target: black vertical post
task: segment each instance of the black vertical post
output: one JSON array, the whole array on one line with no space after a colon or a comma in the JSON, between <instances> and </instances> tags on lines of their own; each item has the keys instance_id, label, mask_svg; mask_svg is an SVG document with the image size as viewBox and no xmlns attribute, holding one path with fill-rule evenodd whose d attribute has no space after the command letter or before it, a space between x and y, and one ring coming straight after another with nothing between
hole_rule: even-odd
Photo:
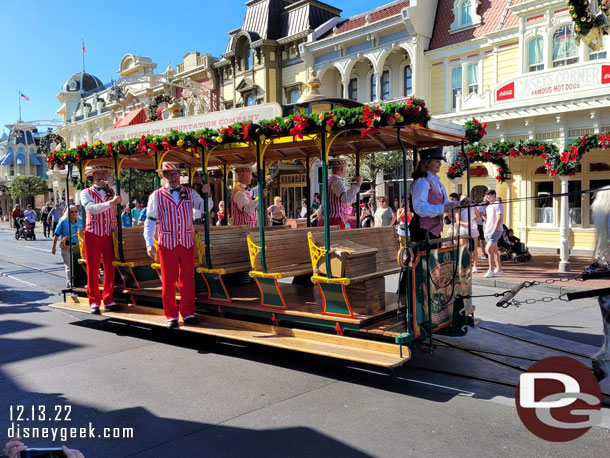
<instances>
[{"instance_id":1,"label":"black vertical post","mask_svg":"<svg viewBox=\"0 0 610 458\"><path fill-rule=\"evenodd\" d=\"M68 240L69 252L69 259L70 281L70 285L69 290L73 292L74 284L74 275L73 268L74 260L73 262L72 233L72 229L71 214L69 194L69 181L70 183L73 168L72 164L69 164L66 176L66 191L68 194L67 203L68 201L68 222L69 236ZM74 202L76 205L76 200Z\"/></svg>"},{"instance_id":2,"label":"black vertical post","mask_svg":"<svg viewBox=\"0 0 610 458\"><path fill-rule=\"evenodd\" d=\"M306 190L307 212L307 227L311 227L311 200L310 167L311 167L309 155L307 155L305 161L306 159Z\"/></svg>"},{"instance_id":3,"label":"black vertical post","mask_svg":"<svg viewBox=\"0 0 610 458\"><path fill-rule=\"evenodd\" d=\"M228 191L227 184L228 186L227 180L228 182L228 175L227 164L224 164L223 174L224 172L223 181L223 195L225 211L224 212L224 218L221 224L226 226L228 223L229 211L227 195Z\"/></svg>"},{"instance_id":4,"label":"black vertical post","mask_svg":"<svg viewBox=\"0 0 610 458\"><path fill-rule=\"evenodd\" d=\"M360 217L361 213L360 204L360 190L358 190L356 197L356 227L360 229ZM356 176L360 176L360 155L358 151L355 155L355 160Z\"/></svg>"},{"instance_id":5,"label":"black vertical post","mask_svg":"<svg viewBox=\"0 0 610 458\"><path fill-rule=\"evenodd\" d=\"M325 256L325 261L327 276L328 278L332 278L332 274L330 258L330 224L329 220L328 191L328 153L326 145L326 133L323 132L317 135L320 135L321 154L322 162L323 192L324 225Z\"/></svg>"},{"instance_id":6,"label":"black vertical post","mask_svg":"<svg viewBox=\"0 0 610 458\"><path fill-rule=\"evenodd\" d=\"M403 167L403 193L405 200L405 249L409 251L410 245L406 233L408 222L407 214L408 210L408 199L409 195L408 180L408 171L407 154L400 134L402 129L398 126L397 131L397 139L402 151ZM402 275L406 275L405 286L405 307L406 337L411 335L411 307L416 305L412 304L411 297L409 293L409 285L411 277L411 269L408 261L402 274ZM413 161L415 161L417 151L415 146L413 149Z\"/></svg>"},{"instance_id":7,"label":"black vertical post","mask_svg":"<svg viewBox=\"0 0 610 458\"><path fill-rule=\"evenodd\" d=\"M210 233L209 235L210 218L208 204L208 193L203 192L204 212L204 227L205 249L206 265L208 269L212 269L212 266L210 250ZM202 184L204 185L208 184L207 161L207 157L208 153L204 148L201 152L202 176ZM191 180L190 175L191 177L190 168L189 170L189 180Z\"/></svg>"},{"instance_id":8,"label":"black vertical post","mask_svg":"<svg viewBox=\"0 0 610 458\"><path fill-rule=\"evenodd\" d=\"M117 208L117 227L118 249L120 262L125 262L124 259L123 249L122 242L122 218L121 211L122 205L118 203ZM115 180L116 184L117 194L119 196L121 195L120 180L120 171L118 161L118 156L114 156L115 174Z\"/></svg>"},{"instance_id":9,"label":"black vertical post","mask_svg":"<svg viewBox=\"0 0 610 458\"><path fill-rule=\"evenodd\" d=\"M264 167L264 162L261 153L260 139L256 139L256 144L257 177L258 185L258 195L259 203L258 207L259 219L259 230L260 252L261 269L263 273L267 273L267 269L265 255L265 235L264 231L265 219L265 210L263 193L265 176Z\"/></svg>"}]
</instances>

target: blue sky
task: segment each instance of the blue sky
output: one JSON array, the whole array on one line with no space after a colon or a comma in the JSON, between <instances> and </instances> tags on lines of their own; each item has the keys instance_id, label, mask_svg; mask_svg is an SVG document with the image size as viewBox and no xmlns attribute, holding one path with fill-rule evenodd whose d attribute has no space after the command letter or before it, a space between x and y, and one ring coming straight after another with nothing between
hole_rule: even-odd
<instances>
[{"instance_id":1,"label":"blue sky","mask_svg":"<svg viewBox=\"0 0 610 458\"><path fill-rule=\"evenodd\" d=\"M105 83L118 77L116 73L122 56L127 53L135 53L151 57L158 65L157 72L164 72L168 61L175 67L187 52L196 51L219 56L225 49L229 31L241 25L246 11L245 0L196 1L188 0L177 2L155 0L143 1L88 1L40 0L2 2L3 21L0 30L0 62L4 63L0 77L0 135L6 125L18 120L18 90L29 97L31 101L22 101L22 120L38 120L59 119L55 112L60 106L56 96L67 79L82 68L81 37L84 38L86 52L85 59L86 71L98 77ZM343 10L342 17L348 17L378 7L391 1L340 0L326 2Z\"/></svg>"}]
</instances>

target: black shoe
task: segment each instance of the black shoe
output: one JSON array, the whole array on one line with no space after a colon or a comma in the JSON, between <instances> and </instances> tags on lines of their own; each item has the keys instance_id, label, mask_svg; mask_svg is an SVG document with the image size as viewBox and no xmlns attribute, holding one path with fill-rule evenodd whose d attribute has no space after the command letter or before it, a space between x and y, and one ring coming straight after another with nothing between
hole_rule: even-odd
<instances>
[{"instance_id":1,"label":"black shoe","mask_svg":"<svg viewBox=\"0 0 610 458\"><path fill-rule=\"evenodd\" d=\"M99 307L93 307L95 308L90 308L90 313L95 315L99 315L101 314L100 311Z\"/></svg>"},{"instance_id":2,"label":"black shoe","mask_svg":"<svg viewBox=\"0 0 610 458\"><path fill-rule=\"evenodd\" d=\"M110 303L112 304L106 305L104 307L104 311L109 312L113 312L120 311L121 309L121 308L118 304L114 303Z\"/></svg>"},{"instance_id":3,"label":"black shoe","mask_svg":"<svg viewBox=\"0 0 610 458\"><path fill-rule=\"evenodd\" d=\"M167 328L168 330L177 329L179 328L178 321L176 320L169 320L167 324Z\"/></svg>"},{"instance_id":4,"label":"black shoe","mask_svg":"<svg viewBox=\"0 0 610 458\"><path fill-rule=\"evenodd\" d=\"M200 324L200 322L198 318L194 316L189 317L184 319L184 324L189 325L196 325Z\"/></svg>"}]
</instances>

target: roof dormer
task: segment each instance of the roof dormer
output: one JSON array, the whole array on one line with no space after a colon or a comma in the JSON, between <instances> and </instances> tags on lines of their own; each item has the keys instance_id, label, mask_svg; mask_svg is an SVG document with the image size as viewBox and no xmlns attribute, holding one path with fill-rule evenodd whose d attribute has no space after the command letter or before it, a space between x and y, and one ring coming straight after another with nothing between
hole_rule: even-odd
<instances>
[{"instance_id":1,"label":"roof dormer","mask_svg":"<svg viewBox=\"0 0 610 458\"><path fill-rule=\"evenodd\" d=\"M450 27L450 33L457 32L475 27L481 24L481 16L476 13L481 2L480 0L454 0L453 12L454 16L454 20Z\"/></svg>"}]
</instances>

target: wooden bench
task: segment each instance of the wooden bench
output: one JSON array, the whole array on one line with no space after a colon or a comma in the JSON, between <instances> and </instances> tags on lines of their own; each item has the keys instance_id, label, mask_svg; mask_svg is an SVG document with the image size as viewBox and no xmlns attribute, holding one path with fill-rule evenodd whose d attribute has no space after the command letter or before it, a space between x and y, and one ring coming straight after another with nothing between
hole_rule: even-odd
<instances>
[{"instance_id":1,"label":"wooden bench","mask_svg":"<svg viewBox=\"0 0 610 458\"><path fill-rule=\"evenodd\" d=\"M303 275L312 274L313 270L309 254L307 235L310 232L323 234L323 228L297 228L284 231L265 231L265 256L267 272L262 271L260 256L260 239L258 231L251 231L248 236L248 243L251 267L250 276L255 278L261 293L261 306L286 309L286 304L277 280Z\"/></svg>"},{"instance_id":2,"label":"wooden bench","mask_svg":"<svg viewBox=\"0 0 610 458\"><path fill-rule=\"evenodd\" d=\"M120 256L118 235L117 231L113 233L113 241L116 260L112 263L117 267L123 281L125 289L131 291L141 291L142 287L147 286L158 286L160 277L158 277L159 271L155 267L156 265L147 254L146 243L143 234L144 226L135 226L130 228L121 228L122 241L121 245L123 254L123 261L121 261ZM157 276L153 275L157 271Z\"/></svg>"},{"instance_id":3,"label":"wooden bench","mask_svg":"<svg viewBox=\"0 0 610 458\"><path fill-rule=\"evenodd\" d=\"M335 278L328 278L324 262L324 233L314 232L309 235L311 263L315 268L313 281L319 285L322 293L325 297L325 305L323 313L352 317L354 312L364 315L372 315L385 311L385 276L401 272L396 260L399 247L399 242L395 227L384 227L331 231L331 271Z\"/></svg>"},{"instance_id":4,"label":"wooden bench","mask_svg":"<svg viewBox=\"0 0 610 458\"><path fill-rule=\"evenodd\" d=\"M205 231L203 226L195 226L198 245L198 254L200 265L196 270L203 277L208 289L208 298L227 302L232 301L223 279L223 275L250 271L250 265L248 253L247 234L252 228L245 226L213 226L209 227L210 243L210 256L211 266L208 267L205 250Z\"/></svg>"}]
</instances>

